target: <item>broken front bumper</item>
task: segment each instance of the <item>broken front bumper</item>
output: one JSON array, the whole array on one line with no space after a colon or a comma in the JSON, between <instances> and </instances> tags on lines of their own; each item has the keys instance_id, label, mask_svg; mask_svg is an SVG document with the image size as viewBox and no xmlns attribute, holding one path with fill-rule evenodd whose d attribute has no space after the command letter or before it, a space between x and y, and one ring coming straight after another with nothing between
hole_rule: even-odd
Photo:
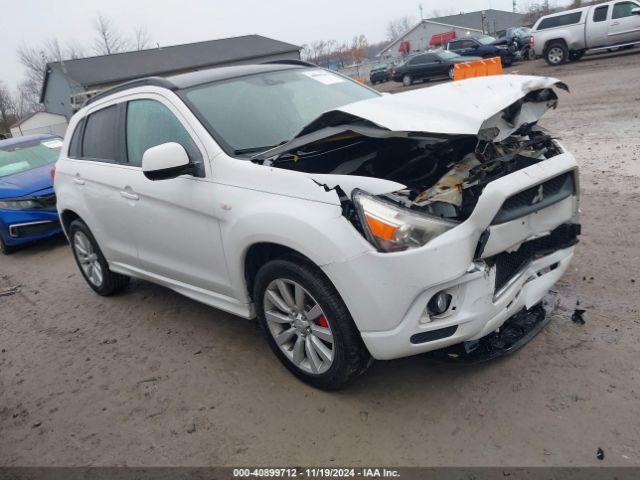
<instances>
[{"instance_id":1,"label":"broken front bumper","mask_svg":"<svg viewBox=\"0 0 640 480\"><path fill-rule=\"evenodd\" d=\"M495 221L507 200L569 172L573 173L578 168L572 155L564 153L551 159L513 173L491 183L486 186L473 213L465 222L433 240L423 247L397 253L383 253L372 251L344 261L326 265L322 268L337 288L350 311L372 356L378 359L391 359L435 350L462 342L480 339L499 328L506 320L524 309L536 305L565 272L573 255L575 237L580 231L575 224L577 217L577 176L575 180L575 194L520 217L499 223ZM426 305L435 294L444 291L453 297L446 313L437 316L429 315ZM512 265L511 253L528 250L532 253Z\"/></svg>"}]
</instances>

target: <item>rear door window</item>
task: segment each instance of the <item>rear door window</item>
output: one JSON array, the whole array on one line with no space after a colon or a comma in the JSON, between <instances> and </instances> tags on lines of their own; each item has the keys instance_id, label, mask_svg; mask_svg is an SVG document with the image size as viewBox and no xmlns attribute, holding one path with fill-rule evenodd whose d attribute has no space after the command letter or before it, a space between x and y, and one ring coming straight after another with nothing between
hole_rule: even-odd
<instances>
[{"instance_id":1,"label":"rear door window","mask_svg":"<svg viewBox=\"0 0 640 480\"><path fill-rule=\"evenodd\" d=\"M130 101L127 107L127 118L126 135L127 151L129 164L136 166L141 166L143 153L150 148L164 143L173 142L183 145L192 163L200 160L199 150L184 127L175 115L164 105L156 100L143 99Z\"/></svg>"},{"instance_id":2,"label":"rear door window","mask_svg":"<svg viewBox=\"0 0 640 480\"><path fill-rule=\"evenodd\" d=\"M118 132L118 110L116 105L112 105L89 115L86 119L86 125L84 131L82 146L82 157L93 160L114 162L121 161L119 153Z\"/></svg>"},{"instance_id":3,"label":"rear door window","mask_svg":"<svg viewBox=\"0 0 640 480\"><path fill-rule=\"evenodd\" d=\"M608 9L608 5L604 5L606 6L597 7L594 12L593 19L594 22L599 22L606 21L607 19Z\"/></svg>"},{"instance_id":4,"label":"rear door window","mask_svg":"<svg viewBox=\"0 0 640 480\"><path fill-rule=\"evenodd\" d=\"M415 57L410 61L409 65L419 65L427 63L427 56L425 55L420 55Z\"/></svg>"},{"instance_id":5,"label":"rear door window","mask_svg":"<svg viewBox=\"0 0 640 480\"><path fill-rule=\"evenodd\" d=\"M537 30L541 30L563 26L575 24L580 22L582 16L582 12L576 12L569 14L556 16L543 19L538 26Z\"/></svg>"}]
</instances>

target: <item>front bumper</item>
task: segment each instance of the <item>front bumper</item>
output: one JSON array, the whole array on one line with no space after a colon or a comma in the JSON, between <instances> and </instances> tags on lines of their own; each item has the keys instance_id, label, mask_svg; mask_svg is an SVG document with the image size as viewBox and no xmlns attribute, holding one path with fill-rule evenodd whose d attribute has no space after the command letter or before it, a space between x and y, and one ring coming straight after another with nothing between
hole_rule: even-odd
<instances>
[{"instance_id":1,"label":"front bumper","mask_svg":"<svg viewBox=\"0 0 640 480\"><path fill-rule=\"evenodd\" d=\"M506 200L536 185L577 169L573 155L565 153L503 177L486 186L472 214L466 221L420 248L396 253L367 252L354 258L326 265L322 267L343 298L372 356L377 359L392 359L435 350L458 343L479 339L496 330L509 318L523 309L535 306L566 271L574 252L572 243L558 244L555 248L538 255L512 272L508 280L496 287L496 276L499 265L494 261L501 253L519 249L522 244L541 240L562 225L576 223L578 195L573 196L517 219L496 225L492 223ZM426 311L427 304L434 294L444 290L453 297L449 310L443 315L432 317Z\"/></svg>"},{"instance_id":2,"label":"front bumper","mask_svg":"<svg viewBox=\"0 0 640 480\"><path fill-rule=\"evenodd\" d=\"M16 245L23 244L55 235L62 232L57 211L50 211L10 210L0 210L0 234L6 245Z\"/></svg>"}]
</instances>

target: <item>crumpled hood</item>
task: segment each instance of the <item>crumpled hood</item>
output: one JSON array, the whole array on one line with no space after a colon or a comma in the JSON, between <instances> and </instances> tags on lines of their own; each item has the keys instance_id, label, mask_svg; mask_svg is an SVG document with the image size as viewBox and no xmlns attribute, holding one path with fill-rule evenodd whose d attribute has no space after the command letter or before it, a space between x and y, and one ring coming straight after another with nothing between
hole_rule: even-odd
<instances>
[{"instance_id":1,"label":"crumpled hood","mask_svg":"<svg viewBox=\"0 0 640 480\"><path fill-rule=\"evenodd\" d=\"M375 136L404 136L411 134L437 138L462 135L479 135L482 139L497 142L504 140L524 124L536 122L549 108L554 108L557 103L557 97L551 88L555 86L568 91L568 87L557 79L548 77L516 75L499 75L467 79L391 95L386 95L349 104L323 114L300 131L290 142L253 157L259 159L267 159L323 137L321 130L327 130L327 134L336 134L331 129L340 126L344 129Z\"/></svg>"},{"instance_id":2,"label":"crumpled hood","mask_svg":"<svg viewBox=\"0 0 640 480\"><path fill-rule=\"evenodd\" d=\"M507 75L480 77L447 83L432 87L414 90L392 95L388 95L349 104L335 110L373 123L382 128L392 131L417 132L429 134L462 135L477 135L487 121L506 108L522 99L532 92L557 86L566 89L566 85L554 78L533 76ZM298 136L314 131L314 125L324 124L323 120L333 112L327 112L304 129Z\"/></svg>"}]
</instances>

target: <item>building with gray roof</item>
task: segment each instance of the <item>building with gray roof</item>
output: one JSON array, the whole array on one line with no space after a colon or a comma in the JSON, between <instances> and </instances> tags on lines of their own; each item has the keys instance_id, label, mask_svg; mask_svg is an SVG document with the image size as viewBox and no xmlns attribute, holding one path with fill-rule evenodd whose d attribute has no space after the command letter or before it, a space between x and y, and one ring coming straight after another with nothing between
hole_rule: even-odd
<instances>
[{"instance_id":1,"label":"building with gray roof","mask_svg":"<svg viewBox=\"0 0 640 480\"><path fill-rule=\"evenodd\" d=\"M266 62L280 60L299 60L301 47L258 35L249 35L237 37L172 46L48 63L42 88L40 100L46 111L63 115L69 118L87 99L105 89L126 81L149 76L159 76L163 77L212 67Z\"/></svg>"}]
</instances>

